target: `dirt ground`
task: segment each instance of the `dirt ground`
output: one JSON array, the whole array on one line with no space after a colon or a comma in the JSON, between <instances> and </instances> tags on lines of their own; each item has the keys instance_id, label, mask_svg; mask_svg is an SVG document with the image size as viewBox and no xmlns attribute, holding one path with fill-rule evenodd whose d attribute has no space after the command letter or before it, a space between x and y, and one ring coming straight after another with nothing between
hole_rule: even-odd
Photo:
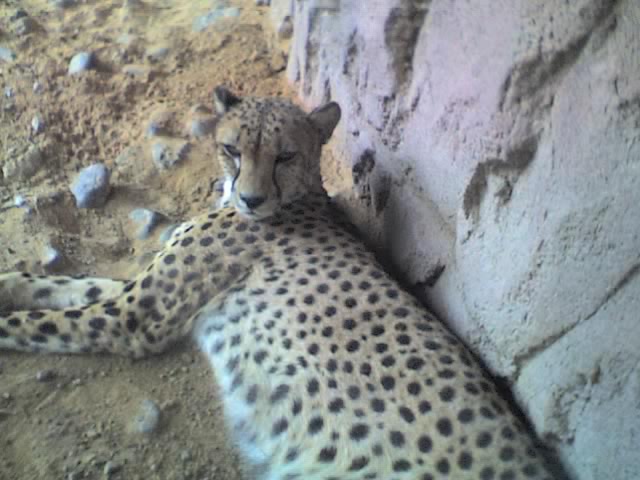
<instances>
[{"instance_id":1,"label":"dirt ground","mask_svg":"<svg viewBox=\"0 0 640 480\"><path fill-rule=\"evenodd\" d=\"M39 163L27 171L4 170L0 177L0 272L18 269L39 273L55 272L129 278L158 246L161 224L147 240L139 240L129 214L135 208L147 208L166 215L165 225L185 219L211 205L218 171L212 159L213 142L210 136L196 138L187 134L186 125L197 105L211 106L211 91L221 83L242 94L269 95L288 94L282 77L284 58L269 49L266 18L269 11L250 0L230 0L224 5L239 8L239 16L223 18L199 32L193 22L222 2L198 0L77 0L67 8L59 8L54 0L0 1L0 46L14 51L15 61L0 61L0 167L7 167L34 144L42 154ZM239 479L237 459L228 447L212 373L193 345L187 342L165 355L137 362L106 356L45 356L0 352L0 479ZM100 161L110 168L113 188L106 204L98 209L77 209L69 188L79 169ZM176 167L161 171L152 162L151 147L158 140L171 145L188 142L186 153ZM161 413L158 427L149 434L138 433L133 426L144 400L154 401ZM93 51L97 60L93 69L77 75L68 75L69 60L80 51ZM47 247L56 249L64 260L50 265L46 263ZM163 136L149 137L149 123L159 117ZM17 195L24 199L24 206L15 206Z\"/></svg>"}]
</instances>

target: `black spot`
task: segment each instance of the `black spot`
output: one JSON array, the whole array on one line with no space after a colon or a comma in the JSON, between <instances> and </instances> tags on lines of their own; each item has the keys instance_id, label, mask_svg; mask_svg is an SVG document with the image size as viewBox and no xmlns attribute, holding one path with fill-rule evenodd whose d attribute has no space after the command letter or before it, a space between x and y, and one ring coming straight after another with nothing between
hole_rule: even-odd
<instances>
[{"instance_id":1,"label":"black spot","mask_svg":"<svg viewBox=\"0 0 640 480\"><path fill-rule=\"evenodd\" d=\"M50 297L53 291L49 288L41 288L35 291L34 298L37 299L42 299Z\"/></svg>"},{"instance_id":2,"label":"black spot","mask_svg":"<svg viewBox=\"0 0 640 480\"><path fill-rule=\"evenodd\" d=\"M442 418L441 418L437 421L436 426L440 434L444 436L450 436L452 433L452 425L449 419L445 417L444 417Z\"/></svg>"},{"instance_id":3,"label":"black spot","mask_svg":"<svg viewBox=\"0 0 640 480\"><path fill-rule=\"evenodd\" d=\"M421 452L425 454L430 453L433 447L433 443L431 439L428 435L423 435L418 438L418 447L420 451Z\"/></svg>"},{"instance_id":4,"label":"black spot","mask_svg":"<svg viewBox=\"0 0 640 480\"><path fill-rule=\"evenodd\" d=\"M420 394L421 388L420 384L417 382L410 382L407 386L407 390L410 395L416 396Z\"/></svg>"},{"instance_id":5,"label":"black spot","mask_svg":"<svg viewBox=\"0 0 640 480\"><path fill-rule=\"evenodd\" d=\"M334 398L329 404L329 408L330 412L334 413L338 413L342 411L345 407L344 401L340 398Z\"/></svg>"},{"instance_id":6,"label":"black spot","mask_svg":"<svg viewBox=\"0 0 640 480\"><path fill-rule=\"evenodd\" d=\"M272 432L272 436L276 436L281 434L288 429L289 424L287 419L283 417L284 418L281 418L273 424Z\"/></svg>"},{"instance_id":7,"label":"black spot","mask_svg":"<svg viewBox=\"0 0 640 480\"><path fill-rule=\"evenodd\" d=\"M474 411L468 408L466 408L461 410L458 414L458 420L463 424L472 422L474 418Z\"/></svg>"},{"instance_id":8,"label":"black spot","mask_svg":"<svg viewBox=\"0 0 640 480\"><path fill-rule=\"evenodd\" d=\"M425 365L425 361L421 358L417 357L411 357L407 360L406 364L407 368L413 370L419 370Z\"/></svg>"},{"instance_id":9,"label":"black spot","mask_svg":"<svg viewBox=\"0 0 640 480\"><path fill-rule=\"evenodd\" d=\"M383 376L381 379L381 383L384 389L388 391L393 389L395 386L395 380L393 377L389 376Z\"/></svg>"},{"instance_id":10,"label":"black spot","mask_svg":"<svg viewBox=\"0 0 640 480\"><path fill-rule=\"evenodd\" d=\"M38 311L30 311L27 315L28 318L32 320L37 320L41 319L45 316L44 312Z\"/></svg>"},{"instance_id":11,"label":"black spot","mask_svg":"<svg viewBox=\"0 0 640 480\"><path fill-rule=\"evenodd\" d=\"M458 464L461 469L465 470L469 470L472 468L473 462L473 458L471 454L468 452L464 451L459 455L458 460Z\"/></svg>"},{"instance_id":12,"label":"black spot","mask_svg":"<svg viewBox=\"0 0 640 480\"><path fill-rule=\"evenodd\" d=\"M368 425L360 423L361 424L356 424L350 429L349 435L352 440L359 441L365 439L369 433L369 429Z\"/></svg>"},{"instance_id":13,"label":"black spot","mask_svg":"<svg viewBox=\"0 0 640 480\"><path fill-rule=\"evenodd\" d=\"M415 416L414 414L408 407L404 406L400 406L398 409L400 416L408 423L413 423L415 420Z\"/></svg>"},{"instance_id":14,"label":"black spot","mask_svg":"<svg viewBox=\"0 0 640 480\"><path fill-rule=\"evenodd\" d=\"M256 403L258 392L258 386L254 384L249 389L247 393L246 398L247 403L252 404Z\"/></svg>"},{"instance_id":15,"label":"black spot","mask_svg":"<svg viewBox=\"0 0 640 480\"><path fill-rule=\"evenodd\" d=\"M361 456L353 459L349 468L350 471L358 471L363 469L367 466L369 462L369 458L367 457Z\"/></svg>"},{"instance_id":16,"label":"black spot","mask_svg":"<svg viewBox=\"0 0 640 480\"><path fill-rule=\"evenodd\" d=\"M122 311L118 308L112 307L107 307L109 308L105 308L105 314L114 317L120 316L121 312Z\"/></svg>"},{"instance_id":17,"label":"black spot","mask_svg":"<svg viewBox=\"0 0 640 480\"><path fill-rule=\"evenodd\" d=\"M187 247L192 244L194 240L193 237L185 237L181 242L181 246L183 247Z\"/></svg>"},{"instance_id":18,"label":"black spot","mask_svg":"<svg viewBox=\"0 0 640 480\"><path fill-rule=\"evenodd\" d=\"M100 317L93 317L89 322L89 326L94 329L97 330L103 330L106 325L106 322L104 318Z\"/></svg>"},{"instance_id":19,"label":"black spot","mask_svg":"<svg viewBox=\"0 0 640 480\"><path fill-rule=\"evenodd\" d=\"M43 334L48 335L54 335L58 333L58 329L56 325L54 323L50 322L44 322L38 326L38 330Z\"/></svg>"},{"instance_id":20,"label":"black spot","mask_svg":"<svg viewBox=\"0 0 640 480\"><path fill-rule=\"evenodd\" d=\"M480 479L483 480L493 480L495 477L495 472L493 468L491 467L484 467L480 473Z\"/></svg>"},{"instance_id":21,"label":"black spot","mask_svg":"<svg viewBox=\"0 0 640 480\"><path fill-rule=\"evenodd\" d=\"M351 353L355 352L359 349L360 345L358 341L356 340L350 340L347 344L346 346L346 350Z\"/></svg>"},{"instance_id":22,"label":"black spot","mask_svg":"<svg viewBox=\"0 0 640 480\"><path fill-rule=\"evenodd\" d=\"M403 447L405 443L405 438L404 434L398 431L391 431L389 434L390 441L393 446L399 448Z\"/></svg>"},{"instance_id":23,"label":"black spot","mask_svg":"<svg viewBox=\"0 0 640 480\"><path fill-rule=\"evenodd\" d=\"M492 442L492 437L491 433L487 432L482 432L477 436L476 441L476 446L479 448L487 448Z\"/></svg>"},{"instance_id":24,"label":"black spot","mask_svg":"<svg viewBox=\"0 0 640 480\"><path fill-rule=\"evenodd\" d=\"M258 351L254 353L253 358L256 364L260 365L266 358L268 355L267 351L263 350L258 350Z\"/></svg>"},{"instance_id":25,"label":"black spot","mask_svg":"<svg viewBox=\"0 0 640 480\"><path fill-rule=\"evenodd\" d=\"M154 296L149 295L140 299L139 304L140 307L144 309L148 309L152 308L155 304L156 300Z\"/></svg>"},{"instance_id":26,"label":"black spot","mask_svg":"<svg viewBox=\"0 0 640 480\"><path fill-rule=\"evenodd\" d=\"M31 341L35 343L47 343L47 337L43 335L35 334L30 337Z\"/></svg>"},{"instance_id":27,"label":"black spot","mask_svg":"<svg viewBox=\"0 0 640 480\"><path fill-rule=\"evenodd\" d=\"M287 462L292 462L297 459L297 458L299 454L299 450L295 448L292 448L287 451L285 458L286 463Z\"/></svg>"},{"instance_id":28,"label":"black spot","mask_svg":"<svg viewBox=\"0 0 640 480\"><path fill-rule=\"evenodd\" d=\"M445 475L449 473L450 469L450 465L447 459L443 458L438 461L436 465L437 470L441 473Z\"/></svg>"},{"instance_id":29,"label":"black spot","mask_svg":"<svg viewBox=\"0 0 640 480\"><path fill-rule=\"evenodd\" d=\"M442 389L439 393L440 399L444 402L450 402L454 399L455 395L455 391L452 387L448 386Z\"/></svg>"},{"instance_id":30,"label":"black spot","mask_svg":"<svg viewBox=\"0 0 640 480\"><path fill-rule=\"evenodd\" d=\"M163 259L163 261L166 265L170 265L174 263L176 259L176 256L173 254L168 254L170 255L166 255Z\"/></svg>"},{"instance_id":31,"label":"black spot","mask_svg":"<svg viewBox=\"0 0 640 480\"><path fill-rule=\"evenodd\" d=\"M371 400L371 406L372 410L378 413L381 413L385 411L385 404L384 400L376 398L375 398Z\"/></svg>"},{"instance_id":32,"label":"black spot","mask_svg":"<svg viewBox=\"0 0 640 480\"><path fill-rule=\"evenodd\" d=\"M308 428L308 432L313 435L316 434L321 431L324 425L324 421L322 417L318 416L314 416L309 422Z\"/></svg>"},{"instance_id":33,"label":"black spot","mask_svg":"<svg viewBox=\"0 0 640 480\"><path fill-rule=\"evenodd\" d=\"M407 461L403 459L399 460L398 460L393 463L393 470L396 472L405 472L410 470L411 468L411 464Z\"/></svg>"},{"instance_id":34,"label":"black spot","mask_svg":"<svg viewBox=\"0 0 640 480\"><path fill-rule=\"evenodd\" d=\"M318 457L318 461L321 462L326 463L331 462L335 459L337 452L336 447L331 446L329 447L325 447L321 449L319 454Z\"/></svg>"},{"instance_id":35,"label":"black spot","mask_svg":"<svg viewBox=\"0 0 640 480\"><path fill-rule=\"evenodd\" d=\"M86 293L86 297L91 300L95 300L102 294L102 290L98 287L94 286L90 288L89 288Z\"/></svg>"},{"instance_id":36,"label":"black spot","mask_svg":"<svg viewBox=\"0 0 640 480\"><path fill-rule=\"evenodd\" d=\"M19 318L13 317L15 318L10 318L8 321L8 325L15 328L19 327L21 325L21 321Z\"/></svg>"},{"instance_id":37,"label":"black spot","mask_svg":"<svg viewBox=\"0 0 640 480\"><path fill-rule=\"evenodd\" d=\"M352 400L357 400L360 396L360 389L358 386L352 385L348 387L347 391L348 395Z\"/></svg>"},{"instance_id":38,"label":"black spot","mask_svg":"<svg viewBox=\"0 0 640 480\"><path fill-rule=\"evenodd\" d=\"M129 332L134 333L137 329L139 324L138 321L135 316L129 316L126 321L126 327Z\"/></svg>"},{"instance_id":39,"label":"black spot","mask_svg":"<svg viewBox=\"0 0 640 480\"><path fill-rule=\"evenodd\" d=\"M316 379L312 379L308 382L307 387L307 391L309 395L313 396L318 393L319 389L319 383Z\"/></svg>"},{"instance_id":40,"label":"black spot","mask_svg":"<svg viewBox=\"0 0 640 480\"><path fill-rule=\"evenodd\" d=\"M9 333L6 330L2 328L0 328L0 338L5 338L9 337Z\"/></svg>"},{"instance_id":41,"label":"black spot","mask_svg":"<svg viewBox=\"0 0 640 480\"><path fill-rule=\"evenodd\" d=\"M146 289L150 288L153 282L153 277L150 275L149 275L142 280L141 284L140 284L142 289Z\"/></svg>"},{"instance_id":42,"label":"black spot","mask_svg":"<svg viewBox=\"0 0 640 480\"><path fill-rule=\"evenodd\" d=\"M499 455L501 460L504 462L508 462L512 461L515 455L515 452L513 448L509 447L505 447L503 448L502 448Z\"/></svg>"}]
</instances>

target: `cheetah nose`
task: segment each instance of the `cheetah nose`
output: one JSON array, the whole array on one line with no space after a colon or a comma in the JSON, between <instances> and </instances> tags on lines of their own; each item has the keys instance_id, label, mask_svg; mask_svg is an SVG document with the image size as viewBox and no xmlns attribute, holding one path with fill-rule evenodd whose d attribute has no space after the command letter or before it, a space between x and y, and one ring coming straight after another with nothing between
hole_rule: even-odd
<instances>
[{"instance_id":1,"label":"cheetah nose","mask_svg":"<svg viewBox=\"0 0 640 480\"><path fill-rule=\"evenodd\" d=\"M254 196L250 196L240 195L240 199L245 203L248 208L252 210L257 208L265 202L266 198L267 197Z\"/></svg>"}]
</instances>

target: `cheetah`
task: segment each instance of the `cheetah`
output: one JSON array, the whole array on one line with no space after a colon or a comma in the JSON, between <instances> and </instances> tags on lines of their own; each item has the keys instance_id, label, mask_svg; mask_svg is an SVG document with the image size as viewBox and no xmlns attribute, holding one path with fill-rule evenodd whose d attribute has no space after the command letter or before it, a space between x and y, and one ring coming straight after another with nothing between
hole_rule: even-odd
<instances>
[{"instance_id":1,"label":"cheetah","mask_svg":"<svg viewBox=\"0 0 640 480\"><path fill-rule=\"evenodd\" d=\"M0 348L34 352L81 353L106 352L138 358L160 353L185 336L192 335L210 362L220 392L229 433L247 469L247 478L263 480L321 480L557 479L535 445L534 438L510 409L487 374L458 339L382 268L346 219L335 210L322 185L319 162L322 146L328 141L342 114L334 101L308 113L280 98L241 98L223 87L215 88L214 101L219 118L215 134L217 156L224 172L225 185L222 205L180 225L146 269L130 281L7 273L0 276Z\"/></svg>"}]
</instances>

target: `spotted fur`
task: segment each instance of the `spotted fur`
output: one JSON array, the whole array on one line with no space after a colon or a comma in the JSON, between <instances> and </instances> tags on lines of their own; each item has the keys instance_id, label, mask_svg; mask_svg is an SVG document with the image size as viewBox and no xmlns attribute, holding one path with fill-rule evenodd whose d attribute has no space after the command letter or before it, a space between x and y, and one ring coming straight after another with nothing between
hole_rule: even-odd
<instances>
[{"instance_id":1,"label":"spotted fur","mask_svg":"<svg viewBox=\"0 0 640 480\"><path fill-rule=\"evenodd\" d=\"M180 226L149 266L130 281L44 277L10 273L0 277L0 348L37 352L108 352L136 357L162 352L175 341L192 333L213 367L230 432L253 477L263 480L316 480L548 479L553 478L524 425L515 417L489 377L455 336L387 274L323 193L318 163L320 151L339 119L339 108L333 103L309 114L280 99L240 99L224 89L216 90L216 105L223 115L217 127L218 156L226 172L228 207L206 213ZM259 197L263 202L248 205L245 199Z\"/></svg>"}]
</instances>

